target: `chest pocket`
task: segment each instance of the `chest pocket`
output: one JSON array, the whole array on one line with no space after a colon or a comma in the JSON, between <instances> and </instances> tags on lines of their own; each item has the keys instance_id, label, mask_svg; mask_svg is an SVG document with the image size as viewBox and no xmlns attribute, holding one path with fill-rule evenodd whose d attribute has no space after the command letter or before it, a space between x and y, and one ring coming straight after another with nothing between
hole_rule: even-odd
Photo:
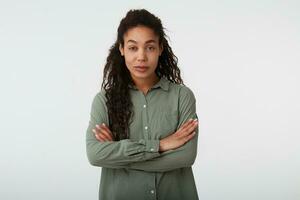
<instances>
[{"instance_id":1,"label":"chest pocket","mask_svg":"<svg viewBox=\"0 0 300 200\"><path fill-rule=\"evenodd\" d=\"M154 134L156 138L161 139L175 132L177 127L178 121L178 117L177 113L173 112L162 112L158 117L153 120L153 134Z\"/></svg>"}]
</instances>

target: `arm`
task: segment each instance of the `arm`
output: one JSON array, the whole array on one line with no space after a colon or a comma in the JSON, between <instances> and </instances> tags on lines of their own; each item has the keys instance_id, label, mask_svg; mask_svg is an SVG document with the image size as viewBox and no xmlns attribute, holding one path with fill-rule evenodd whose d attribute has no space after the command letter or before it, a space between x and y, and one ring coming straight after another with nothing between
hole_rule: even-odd
<instances>
[{"instance_id":1,"label":"arm","mask_svg":"<svg viewBox=\"0 0 300 200\"><path fill-rule=\"evenodd\" d=\"M163 172L179 168L192 166L196 158L197 152L198 129L198 125L195 130L196 134L193 138L184 145L176 149L164 152L158 157L142 162L136 162L129 165L130 169L134 169L146 171L157 172ZM198 118L196 112L196 101L193 92L187 87L182 87L180 92L179 103L179 123L176 129L179 129L188 119L193 118L193 119Z\"/></svg>"},{"instance_id":2,"label":"arm","mask_svg":"<svg viewBox=\"0 0 300 200\"><path fill-rule=\"evenodd\" d=\"M104 123L108 124L107 108L105 104L106 100L104 92L99 92L94 98L92 104L89 124L86 133L86 150L88 159L91 165L102 167L115 168L128 168L129 163L134 162L138 162L147 160L156 157L160 156L159 149L159 140L148 140L142 139L138 141L132 141L128 139L118 141L104 142L99 142L92 131L96 124Z\"/></svg>"}]
</instances>

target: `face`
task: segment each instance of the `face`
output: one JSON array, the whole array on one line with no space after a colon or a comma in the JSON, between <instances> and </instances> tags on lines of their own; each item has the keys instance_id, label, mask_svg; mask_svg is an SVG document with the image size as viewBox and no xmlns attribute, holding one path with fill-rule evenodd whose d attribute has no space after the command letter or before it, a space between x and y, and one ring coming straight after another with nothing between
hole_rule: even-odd
<instances>
[{"instance_id":1,"label":"face","mask_svg":"<svg viewBox=\"0 0 300 200\"><path fill-rule=\"evenodd\" d=\"M157 66L159 57L161 54L163 49L159 45L159 39L157 35L149 28L144 26L138 26L128 30L123 36L124 40L124 48L120 44L119 49L122 55L124 56L126 65L131 75L134 80L141 79L155 79L156 75L155 70Z\"/></svg>"}]
</instances>

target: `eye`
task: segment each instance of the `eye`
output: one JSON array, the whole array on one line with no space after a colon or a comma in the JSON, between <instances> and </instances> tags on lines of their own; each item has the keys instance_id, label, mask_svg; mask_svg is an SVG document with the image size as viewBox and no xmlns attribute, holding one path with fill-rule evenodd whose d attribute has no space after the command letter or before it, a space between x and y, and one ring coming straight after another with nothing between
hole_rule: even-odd
<instances>
[{"instance_id":1,"label":"eye","mask_svg":"<svg viewBox=\"0 0 300 200\"><path fill-rule=\"evenodd\" d=\"M155 50L155 47L151 46L148 46L150 47L146 47L151 51Z\"/></svg>"},{"instance_id":2,"label":"eye","mask_svg":"<svg viewBox=\"0 0 300 200\"><path fill-rule=\"evenodd\" d=\"M129 47L128 49L132 51L136 50L138 48L134 47Z\"/></svg>"}]
</instances>

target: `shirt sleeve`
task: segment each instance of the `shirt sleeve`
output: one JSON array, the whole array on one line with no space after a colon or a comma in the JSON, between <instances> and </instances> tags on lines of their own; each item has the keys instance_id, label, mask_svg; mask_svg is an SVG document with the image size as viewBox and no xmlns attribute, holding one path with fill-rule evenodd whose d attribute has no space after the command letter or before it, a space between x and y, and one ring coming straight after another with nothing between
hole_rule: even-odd
<instances>
[{"instance_id":1,"label":"shirt sleeve","mask_svg":"<svg viewBox=\"0 0 300 200\"><path fill-rule=\"evenodd\" d=\"M160 156L143 162L130 163L130 169L141 170L145 171L158 172L163 172L173 170L179 168L188 167L192 166L195 161L197 154L197 146L199 127L198 129L198 125L195 130L196 134L192 139L182 146L176 149L163 152ZM198 119L196 112L196 100L194 95L192 91L187 87L183 86L180 91L179 100L179 122L177 127L177 131L189 118Z\"/></svg>"},{"instance_id":2,"label":"shirt sleeve","mask_svg":"<svg viewBox=\"0 0 300 200\"><path fill-rule=\"evenodd\" d=\"M128 168L130 163L135 162L145 161L159 156L159 140L152 139L154 140L141 139L137 141L133 141L129 139L126 139L118 141L113 141L101 142L96 139L95 135L92 131L96 124L100 124L102 123L109 124L106 104L106 100L103 90L94 97L91 108L89 124L86 133L86 149L87 157L91 165L95 166L111 168Z\"/></svg>"}]
</instances>

